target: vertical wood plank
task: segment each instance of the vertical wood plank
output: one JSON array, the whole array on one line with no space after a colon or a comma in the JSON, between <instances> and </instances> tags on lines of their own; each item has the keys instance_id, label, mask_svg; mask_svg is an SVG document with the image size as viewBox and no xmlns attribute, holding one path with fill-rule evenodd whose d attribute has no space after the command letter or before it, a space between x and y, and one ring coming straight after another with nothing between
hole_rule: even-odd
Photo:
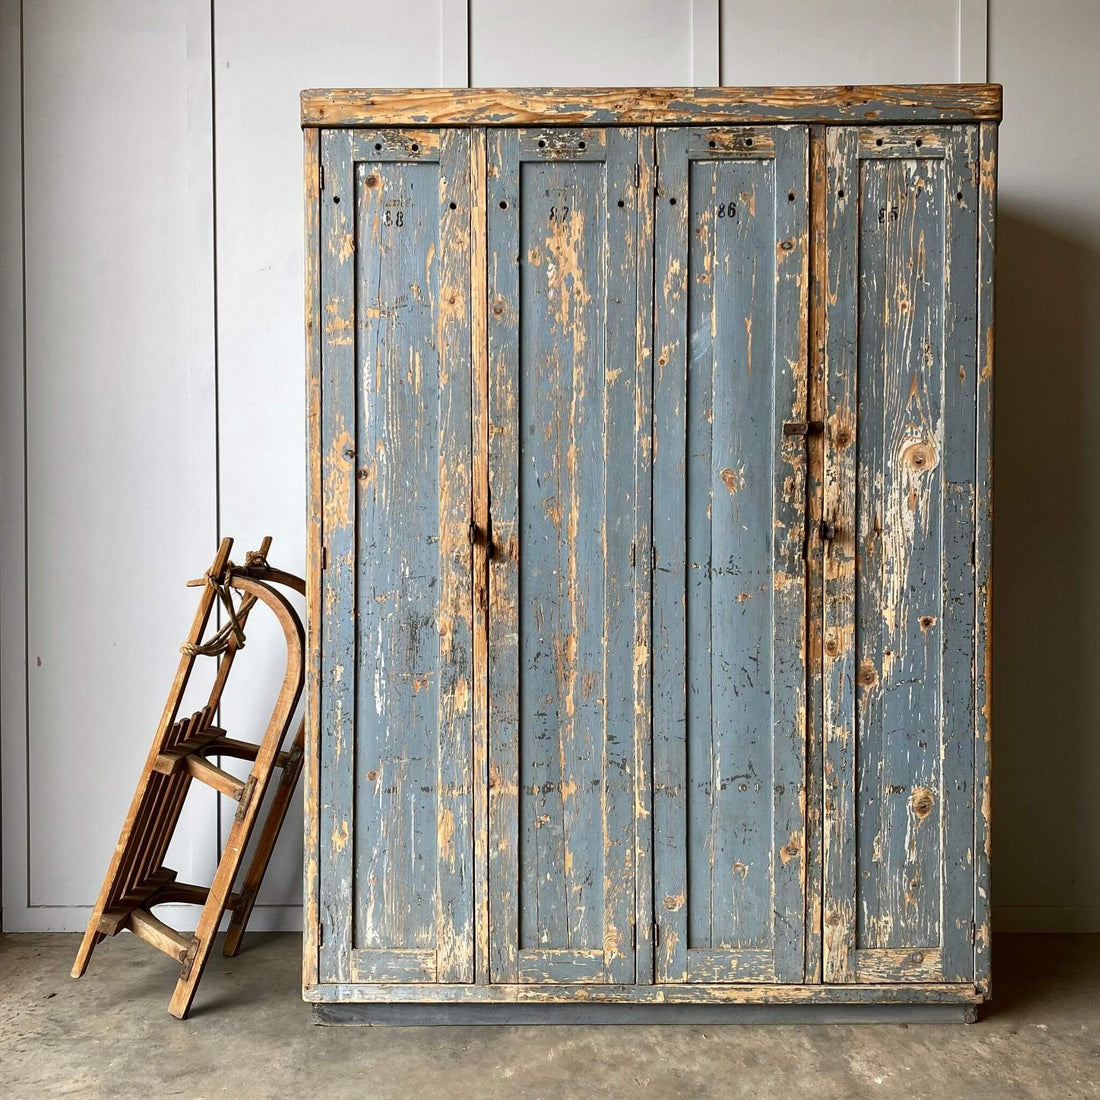
<instances>
[{"instance_id":1,"label":"vertical wood plank","mask_svg":"<svg viewBox=\"0 0 1100 1100\"><path fill-rule=\"evenodd\" d=\"M785 432L786 421L806 419L808 332L808 133L803 126L780 129L658 131L661 187L657 218L657 363L674 362L673 345L684 339L683 390L657 381L653 535L658 554L653 578L655 630L674 626L655 640L655 853L658 916L663 944L684 945L682 981L800 981L803 971L805 721L805 434ZM679 743L662 744L663 722L684 708ZM685 225L676 255L669 246L669 227L682 217ZM680 274L687 285L683 307L677 298ZM670 506L661 493L667 488L681 495ZM682 552L683 567L666 564Z\"/></svg>"},{"instance_id":2,"label":"vertical wood plank","mask_svg":"<svg viewBox=\"0 0 1100 1100\"><path fill-rule=\"evenodd\" d=\"M655 970L657 981L687 981L687 880L689 859L682 822L687 773L686 747L687 707L685 668L687 626L683 598L686 569L685 531L687 440L688 178L687 145L689 130L657 130L658 181L655 212L654 449L653 472L653 569L668 575L674 583L653 586L653 736L654 908L661 932Z\"/></svg>"},{"instance_id":3,"label":"vertical wood plank","mask_svg":"<svg viewBox=\"0 0 1100 1100\"><path fill-rule=\"evenodd\" d=\"M635 951L632 940L636 864L634 858L636 782L634 735L638 710L635 651L637 619L646 615L646 601L638 586L636 542L639 517L637 470L646 470L644 444L637 430L638 401L648 405L646 374L650 360L639 347L639 327L645 317L639 299L640 260L648 241L642 237L639 132L631 127L609 130L603 201L604 243L607 270L603 290L606 327L603 373L603 406L598 431L604 486L602 546L598 540L593 547L596 562L603 557L603 624L592 631L592 647L603 654L602 689L593 691L602 737L602 760L598 777L603 793L596 826L602 833L602 934L606 982L633 982L635 974Z\"/></svg>"},{"instance_id":4,"label":"vertical wood plank","mask_svg":"<svg viewBox=\"0 0 1100 1100\"><path fill-rule=\"evenodd\" d=\"M476 910L475 933L475 981L486 984L490 979L489 863L489 731L488 666L490 565L489 556L489 397L487 229L487 187L486 132L483 127L471 131L471 200L470 207L471 257L471 369L473 377L473 413L474 599L475 629L473 639L474 671L474 852L475 860L474 893Z\"/></svg>"},{"instance_id":5,"label":"vertical wood plank","mask_svg":"<svg viewBox=\"0 0 1100 1100\"><path fill-rule=\"evenodd\" d=\"M860 395L858 437L856 622L857 708L857 812L856 882L860 946L873 949L928 947L940 943L941 812L940 727L942 710L943 538L943 159L901 157L862 162L861 193L858 385Z\"/></svg>"},{"instance_id":6,"label":"vertical wood plank","mask_svg":"<svg viewBox=\"0 0 1100 1100\"><path fill-rule=\"evenodd\" d=\"M438 617L439 702L437 760L436 854L437 866L435 933L438 955L437 981L470 983L474 976L474 864L471 796L473 788L472 696L473 640L472 548L468 535L472 511L472 437L471 303L473 251L471 245L471 133L446 129L440 133L439 230L439 285L436 305L439 366L439 440L438 449L440 590Z\"/></svg>"},{"instance_id":7,"label":"vertical wood plank","mask_svg":"<svg viewBox=\"0 0 1100 1100\"><path fill-rule=\"evenodd\" d=\"M489 579L489 621L488 664L490 721L489 730L490 981L517 981L519 862L519 767L518 528L518 409L519 327L515 309L518 302L518 179L508 167L518 162L518 134L500 129L487 134L488 278L489 321L488 330L489 380L488 394L489 488L492 540Z\"/></svg>"},{"instance_id":8,"label":"vertical wood plank","mask_svg":"<svg viewBox=\"0 0 1100 1100\"><path fill-rule=\"evenodd\" d=\"M323 537L322 453L323 449L321 343L321 203L323 197L320 190L321 138L318 128L304 130L304 290L307 434L306 670L306 737L304 775L304 869L303 988L308 990L319 981L320 859L320 770L322 659L322 556Z\"/></svg>"},{"instance_id":9,"label":"vertical wood plank","mask_svg":"<svg viewBox=\"0 0 1100 1100\"><path fill-rule=\"evenodd\" d=\"M857 326L856 313L858 181L857 132L849 127L831 127L826 130L826 246L823 276L827 303L824 331L826 395L823 507L824 522L835 525L835 534L824 550L823 638L824 664L824 835L823 977L828 983L852 980L851 959L855 921L855 812L854 789L855 747L854 697L855 679L855 533L856 455L855 451Z\"/></svg>"},{"instance_id":10,"label":"vertical wood plank","mask_svg":"<svg viewBox=\"0 0 1100 1100\"><path fill-rule=\"evenodd\" d=\"M970 947L975 850L972 736L975 706L974 578L976 399L979 382L978 201L976 127L937 130L902 128L860 131L857 150L849 155L849 197L858 164L859 227L834 235L829 223L828 350L836 327L857 325L858 402L854 590L847 601L854 614L852 711L839 704L845 685L829 681L829 623L826 619L826 787L825 918L855 903L846 928L835 932L845 961L829 963L829 923L827 918L825 981L971 981ZM851 254L858 273L858 300L843 305L831 279L833 264ZM836 794L838 768L855 777L849 818ZM826 459L835 458L835 404L830 404ZM825 558L835 557L846 528L840 521ZM825 614L829 614L830 574L826 565ZM834 863L829 845L839 835ZM830 396L837 386L830 368Z\"/></svg>"},{"instance_id":11,"label":"vertical wood plank","mask_svg":"<svg viewBox=\"0 0 1100 1100\"><path fill-rule=\"evenodd\" d=\"M975 489L976 534L975 539L976 636L975 655L975 798L978 810L975 816L974 850L976 874L975 918L975 981L987 996L991 995L990 968L991 929L990 924L991 791L992 561L994 298L998 133L996 125L982 124L979 131L978 258L977 475Z\"/></svg>"},{"instance_id":12,"label":"vertical wood plank","mask_svg":"<svg viewBox=\"0 0 1100 1100\"><path fill-rule=\"evenodd\" d=\"M328 982L348 981L352 935L355 747L355 674L357 658L356 494L357 415L355 355L355 185L350 132L333 130L322 133L321 144L326 187L321 201L322 509L325 564L321 606L323 659L320 692L320 919L323 931L320 959L320 981Z\"/></svg>"},{"instance_id":13,"label":"vertical wood plank","mask_svg":"<svg viewBox=\"0 0 1100 1100\"><path fill-rule=\"evenodd\" d=\"M809 336L809 135L806 127L783 127L775 129L775 213L776 261L774 381L772 436L774 440L772 623L774 636L771 679L772 703L772 798L773 838L772 937L776 982L800 982L804 974L804 911L806 895L806 839L805 835L807 710L806 705L806 596L805 528L807 477L807 439L784 433L784 420L807 420Z\"/></svg>"},{"instance_id":14,"label":"vertical wood plank","mask_svg":"<svg viewBox=\"0 0 1100 1100\"><path fill-rule=\"evenodd\" d=\"M513 765L518 779L515 853L490 842L492 897L517 881L517 970L520 981L633 981L632 917L635 905L635 631L638 612L635 563L637 440L638 335L637 274L638 244L637 130L625 128L608 131L517 131L499 142L501 162L490 159L489 243L494 317L524 316L512 347L511 388L498 393L496 322L490 322L491 494L495 542L506 547L493 571L515 569L517 678L499 680L496 664L490 666L490 709L497 714L501 697L515 692L519 749ZM518 485L495 480L501 437L500 408L517 440L508 464L518 470ZM500 266L518 256L519 270L505 292ZM491 662L497 605L491 596Z\"/></svg>"},{"instance_id":15,"label":"vertical wood plank","mask_svg":"<svg viewBox=\"0 0 1100 1100\"><path fill-rule=\"evenodd\" d=\"M656 177L654 128L643 128L638 131L638 166L636 207L637 303L635 364L636 375L634 431L637 439L635 481L635 530L632 552L635 574L636 605L633 649L634 693L635 852L634 857L635 901L635 979L640 985L654 981L654 900L652 830L653 821L652 732L652 509L653 428L654 192Z\"/></svg>"},{"instance_id":16,"label":"vertical wood plank","mask_svg":"<svg viewBox=\"0 0 1100 1100\"><path fill-rule=\"evenodd\" d=\"M357 643L354 802L353 976L358 980L463 982L473 980L472 844L472 599L469 524L471 516L470 227L469 133L461 130L357 132L352 135L356 213L355 238L341 245L370 261L356 264L356 371L358 404L355 452L357 505L355 618Z\"/></svg>"},{"instance_id":17,"label":"vertical wood plank","mask_svg":"<svg viewBox=\"0 0 1100 1100\"><path fill-rule=\"evenodd\" d=\"M814 432L808 442L807 530L806 545L808 597L807 606L807 735L806 832L805 861L807 881L804 981L816 984L822 981L822 918L823 804L824 796L823 745L824 725L823 708L824 676L823 626L824 546L818 535L823 515L824 469L824 440L822 434ZM828 200L825 127L817 126L810 128L810 309L809 420L824 423L826 415L825 343L826 289L826 212Z\"/></svg>"},{"instance_id":18,"label":"vertical wood plank","mask_svg":"<svg viewBox=\"0 0 1100 1100\"><path fill-rule=\"evenodd\" d=\"M943 701L941 756L943 884L942 903L943 981L973 981L974 861L975 598L974 568L976 448L978 259L978 128L960 125L949 130L944 169L944 287L945 305L943 354L943 481L944 485L942 675Z\"/></svg>"}]
</instances>

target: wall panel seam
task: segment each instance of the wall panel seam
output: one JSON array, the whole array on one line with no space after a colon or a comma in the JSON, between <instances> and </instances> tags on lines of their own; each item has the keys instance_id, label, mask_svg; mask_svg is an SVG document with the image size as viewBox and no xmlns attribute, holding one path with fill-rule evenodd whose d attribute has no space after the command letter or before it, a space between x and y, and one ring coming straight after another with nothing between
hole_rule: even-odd
<instances>
[{"instance_id":1,"label":"wall panel seam","mask_svg":"<svg viewBox=\"0 0 1100 1100\"><path fill-rule=\"evenodd\" d=\"M698 87L719 86L721 79L720 50L720 0L691 0L691 84Z\"/></svg>"},{"instance_id":2,"label":"wall panel seam","mask_svg":"<svg viewBox=\"0 0 1100 1100\"><path fill-rule=\"evenodd\" d=\"M958 0L957 17L957 69L956 74L958 82L986 82L989 66L988 43L989 0Z\"/></svg>"}]
</instances>

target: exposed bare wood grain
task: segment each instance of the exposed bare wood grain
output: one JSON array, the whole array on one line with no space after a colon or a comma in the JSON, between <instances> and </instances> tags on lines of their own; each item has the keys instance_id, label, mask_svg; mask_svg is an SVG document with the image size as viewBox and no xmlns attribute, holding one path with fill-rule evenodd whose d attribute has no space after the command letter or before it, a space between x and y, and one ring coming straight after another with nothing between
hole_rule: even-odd
<instances>
[{"instance_id":1,"label":"exposed bare wood grain","mask_svg":"<svg viewBox=\"0 0 1100 1100\"><path fill-rule=\"evenodd\" d=\"M866 86L680 88L514 89L308 89L301 93L301 119L303 126L429 126L460 125L502 126L543 125L661 125L751 123L854 123L997 120L1001 118L1001 87L995 84L926 84L922 85Z\"/></svg>"}]
</instances>

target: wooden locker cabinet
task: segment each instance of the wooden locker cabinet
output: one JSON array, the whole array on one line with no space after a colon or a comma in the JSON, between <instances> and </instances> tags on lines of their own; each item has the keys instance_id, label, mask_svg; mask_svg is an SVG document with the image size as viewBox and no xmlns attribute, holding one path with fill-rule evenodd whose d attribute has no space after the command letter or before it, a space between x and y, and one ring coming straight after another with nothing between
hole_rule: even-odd
<instances>
[{"instance_id":1,"label":"wooden locker cabinet","mask_svg":"<svg viewBox=\"0 0 1100 1100\"><path fill-rule=\"evenodd\" d=\"M304 92L309 425L309 690L304 991L320 1021L669 1018L674 1013L920 1013L967 1019L989 994L989 639L994 218L998 85L898 87Z\"/></svg>"}]
</instances>

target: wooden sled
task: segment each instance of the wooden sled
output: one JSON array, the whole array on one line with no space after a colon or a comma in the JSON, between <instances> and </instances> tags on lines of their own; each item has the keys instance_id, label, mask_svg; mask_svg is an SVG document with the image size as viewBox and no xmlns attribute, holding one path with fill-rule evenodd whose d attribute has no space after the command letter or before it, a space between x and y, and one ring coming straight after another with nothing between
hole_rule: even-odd
<instances>
[{"instance_id":1,"label":"wooden sled","mask_svg":"<svg viewBox=\"0 0 1100 1100\"><path fill-rule=\"evenodd\" d=\"M92 951L106 937L127 929L180 962L180 973L168 1010L180 1020L187 1016L224 911L233 911L222 953L230 957L237 952L302 768L304 719L288 751L281 749L302 691L304 671L304 632L300 617L276 585L304 594L304 580L267 565L270 537L238 567L229 560L233 540L225 538L206 576L187 583L204 590L150 751L72 971L74 979L85 973ZM244 646L247 617L258 602L271 609L283 631L287 648L286 669L271 718L259 745L234 739L213 722L237 652ZM210 887L176 882L176 872L162 865L192 780L203 782L237 803L235 817ZM217 673L205 706L187 719L176 717L196 659L207 656L219 658ZM183 935L152 914L155 906L173 902L195 903L203 907L193 936ZM282 773L251 862L239 890L231 892L273 772L278 767ZM253 761L251 772L242 782L209 760L217 755ZM206 644L201 641L215 603L220 602L228 620Z\"/></svg>"}]
</instances>

